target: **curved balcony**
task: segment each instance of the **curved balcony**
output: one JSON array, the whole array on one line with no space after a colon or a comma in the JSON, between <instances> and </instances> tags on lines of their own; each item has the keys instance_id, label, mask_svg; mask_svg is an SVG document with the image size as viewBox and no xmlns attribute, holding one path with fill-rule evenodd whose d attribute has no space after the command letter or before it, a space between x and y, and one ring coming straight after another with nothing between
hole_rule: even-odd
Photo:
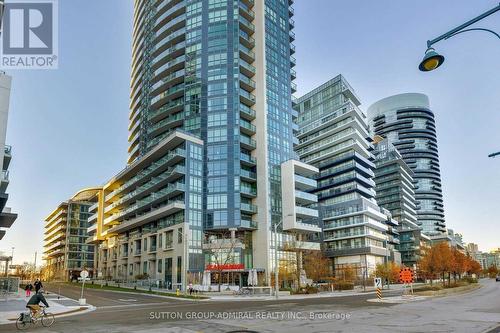
<instances>
[{"instance_id":1,"label":"curved balcony","mask_svg":"<svg viewBox=\"0 0 500 333\"><path fill-rule=\"evenodd\" d=\"M164 36L185 26L186 17L185 15L181 15L165 24L165 25L155 32L155 37L159 40L163 38Z\"/></svg>"},{"instance_id":2,"label":"curved balcony","mask_svg":"<svg viewBox=\"0 0 500 333\"><path fill-rule=\"evenodd\" d=\"M172 6L165 11L158 17L156 19L154 24L154 28L156 29L160 26L162 26L168 22L170 22L174 19L180 15L184 14L186 11L186 3L184 2L180 2L177 4Z\"/></svg>"},{"instance_id":3,"label":"curved balcony","mask_svg":"<svg viewBox=\"0 0 500 333\"><path fill-rule=\"evenodd\" d=\"M163 92L156 96L151 99L151 106L153 109L157 109L162 106L166 104L169 100L172 100L177 98L183 95L184 91L184 84L179 84L179 85L171 87L171 88Z\"/></svg>"},{"instance_id":4,"label":"curved balcony","mask_svg":"<svg viewBox=\"0 0 500 333\"><path fill-rule=\"evenodd\" d=\"M154 71L154 76L152 80L153 84L162 79L166 77L173 72L178 71L184 67L185 60L185 56L184 55L179 57L164 64Z\"/></svg>"},{"instance_id":5,"label":"curved balcony","mask_svg":"<svg viewBox=\"0 0 500 333\"><path fill-rule=\"evenodd\" d=\"M155 96L159 94L162 90L171 86L174 86L184 82L185 71L186 70L182 69L180 71L174 72L158 81L151 87L151 96Z\"/></svg>"},{"instance_id":6,"label":"curved balcony","mask_svg":"<svg viewBox=\"0 0 500 333\"><path fill-rule=\"evenodd\" d=\"M182 125L184 121L185 117L185 113L183 112L178 112L180 113L173 114L155 124L149 128L148 129L148 133L153 136L160 134L173 129Z\"/></svg>"},{"instance_id":7,"label":"curved balcony","mask_svg":"<svg viewBox=\"0 0 500 333\"><path fill-rule=\"evenodd\" d=\"M176 112L182 111L184 108L184 101L181 97L180 99L171 101L156 110L152 111L149 112L148 119L153 122L156 122L161 120Z\"/></svg>"}]
</instances>

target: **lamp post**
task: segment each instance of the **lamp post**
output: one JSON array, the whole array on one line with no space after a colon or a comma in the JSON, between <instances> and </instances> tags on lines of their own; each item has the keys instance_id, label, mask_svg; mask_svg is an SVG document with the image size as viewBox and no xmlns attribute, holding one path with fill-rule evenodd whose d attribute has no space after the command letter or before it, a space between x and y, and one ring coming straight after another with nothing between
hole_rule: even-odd
<instances>
[{"instance_id":1,"label":"lamp post","mask_svg":"<svg viewBox=\"0 0 500 333\"><path fill-rule=\"evenodd\" d=\"M275 273L275 297L277 301L279 297L279 289L278 276L279 278L278 269L278 250L277 239L278 241L277 232L277 227L283 223L283 217L279 222L274 224L274 248L275 246L274 253L274 257L275 265L274 269Z\"/></svg>"},{"instance_id":2,"label":"lamp post","mask_svg":"<svg viewBox=\"0 0 500 333\"><path fill-rule=\"evenodd\" d=\"M476 17L441 35L431 40L427 40L427 49L423 59L419 65L419 70L425 72L431 71L436 69L443 64L445 59L443 55L438 54L432 46L439 41L448 39L458 34L471 31L483 31L488 32L492 34L500 39L500 35L497 33L491 30L483 28L473 28L465 29L475 23L491 15L500 10L500 4L495 7Z\"/></svg>"},{"instance_id":3,"label":"lamp post","mask_svg":"<svg viewBox=\"0 0 500 333\"><path fill-rule=\"evenodd\" d=\"M278 271L279 267L278 262L278 247L277 240L278 242L277 230L278 226L283 224L283 217L281 217L280 221L274 224L274 243L275 249L274 254L275 266L274 270L275 276L275 297L277 301L279 298L279 284L278 280L279 276ZM292 217L295 215L293 214L289 214L285 217Z\"/></svg>"}]
</instances>

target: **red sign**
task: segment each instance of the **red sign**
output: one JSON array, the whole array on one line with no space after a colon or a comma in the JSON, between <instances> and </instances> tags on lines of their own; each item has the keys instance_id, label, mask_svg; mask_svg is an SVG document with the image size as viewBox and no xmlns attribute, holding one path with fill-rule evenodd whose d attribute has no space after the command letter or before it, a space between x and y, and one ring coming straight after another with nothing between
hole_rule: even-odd
<instances>
[{"instance_id":1,"label":"red sign","mask_svg":"<svg viewBox=\"0 0 500 333\"><path fill-rule=\"evenodd\" d=\"M400 270L399 278L400 282L405 283L413 283L414 277L413 271L410 268L406 267Z\"/></svg>"},{"instance_id":2,"label":"red sign","mask_svg":"<svg viewBox=\"0 0 500 333\"><path fill-rule=\"evenodd\" d=\"M244 268L244 264L210 264L206 266L206 270L212 271L216 271L235 270L243 270Z\"/></svg>"}]
</instances>

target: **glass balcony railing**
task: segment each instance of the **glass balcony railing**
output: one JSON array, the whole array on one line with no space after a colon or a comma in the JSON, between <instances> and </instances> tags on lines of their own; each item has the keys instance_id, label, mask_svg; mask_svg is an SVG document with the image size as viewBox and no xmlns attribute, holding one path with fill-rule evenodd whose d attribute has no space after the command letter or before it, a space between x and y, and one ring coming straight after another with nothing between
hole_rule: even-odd
<instances>
[{"instance_id":1,"label":"glass balcony railing","mask_svg":"<svg viewBox=\"0 0 500 333\"><path fill-rule=\"evenodd\" d=\"M184 84L179 84L163 92L151 99L151 101L150 105L154 105L155 104L159 101L173 94L184 90Z\"/></svg>"},{"instance_id":2,"label":"glass balcony railing","mask_svg":"<svg viewBox=\"0 0 500 333\"><path fill-rule=\"evenodd\" d=\"M160 36L161 35L176 25L186 20L186 16L184 14L172 20L167 23L157 31L156 32L156 37Z\"/></svg>"},{"instance_id":3,"label":"glass balcony railing","mask_svg":"<svg viewBox=\"0 0 500 333\"><path fill-rule=\"evenodd\" d=\"M244 144L245 145L253 147L251 148L256 148L256 141L250 138L243 135L240 135L239 138L240 143Z\"/></svg>"},{"instance_id":4,"label":"glass balcony railing","mask_svg":"<svg viewBox=\"0 0 500 333\"><path fill-rule=\"evenodd\" d=\"M184 101L181 97L180 99L174 100L164 105L158 109L153 111L149 113L148 117L150 120L155 118L162 113L168 113L177 108L179 108L184 105Z\"/></svg>"},{"instance_id":5,"label":"glass balcony railing","mask_svg":"<svg viewBox=\"0 0 500 333\"><path fill-rule=\"evenodd\" d=\"M161 40L156 44L154 48L153 53L160 49L164 46L169 43L173 40L177 38L185 35L186 31L184 28L182 28L170 34ZM153 63L155 63L158 56L155 56Z\"/></svg>"},{"instance_id":6,"label":"glass balcony railing","mask_svg":"<svg viewBox=\"0 0 500 333\"><path fill-rule=\"evenodd\" d=\"M159 129L170 124L184 120L185 116L185 112L181 112L171 115L166 118L155 124L149 128L148 129L148 133L150 133L154 132Z\"/></svg>"},{"instance_id":7,"label":"glass balcony railing","mask_svg":"<svg viewBox=\"0 0 500 333\"><path fill-rule=\"evenodd\" d=\"M244 203L243 202L240 204L240 208L241 210L246 212L257 213L258 209L257 206L253 205L254 204Z\"/></svg>"},{"instance_id":8,"label":"glass balcony railing","mask_svg":"<svg viewBox=\"0 0 500 333\"><path fill-rule=\"evenodd\" d=\"M105 224L120 218L126 215L143 208L151 204L155 201L166 198L172 193L176 191L184 191L186 186L182 183L176 183L169 185L163 189L157 192L151 193L151 195L144 199L136 201L136 203L119 212L112 215L104 220ZM179 202L184 203L183 200Z\"/></svg>"},{"instance_id":9,"label":"glass balcony railing","mask_svg":"<svg viewBox=\"0 0 500 333\"><path fill-rule=\"evenodd\" d=\"M183 68L182 70L174 72L163 78L157 82L153 85L151 90L153 91L157 89L163 85L168 83L174 79L183 77L185 75L185 71Z\"/></svg>"},{"instance_id":10,"label":"glass balcony railing","mask_svg":"<svg viewBox=\"0 0 500 333\"><path fill-rule=\"evenodd\" d=\"M317 187L317 181L312 179L307 178L299 175L295 175L295 182L301 183L309 186L315 188Z\"/></svg>"},{"instance_id":11,"label":"glass balcony railing","mask_svg":"<svg viewBox=\"0 0 500 333\"><path fill-rule=\"evenodd\" d=\"M301 199L312 202L316 202L318 201L318 197L316 195L301 191L296 190L295 193L295 197Z\"/></svg>"},{"instance_id":12,"label":"glass balcony railing","mask_svg":"<svg viewBox=\"0 0 500 333\"><path fill-rule=\"evenodd\" d=\"M256 112L249 107L243 104L240 104L239 109L240 107L240 114L241 112L243 116L248 118L252 120L255 119L256 115Z\"/></svg>"},{"instance_id":13,"label":"glass balcony railing","mask_svg":"<svg viewBox=\"0 0 500 333\"><path fill-rule=\"evenodd\" d=\"M248 47L253 48L255 45L255 39L251 37L245 32L243 30L239 30L239 35L242 40L246 45Z\"/></svg>"},{"instance_id":14,"label":"glass balcony railing","mask_svg":"<svg viewBox=\"0 0 500 333\"><path fill-rule=\"evenodd\" d=\"M256 180L257 175L255 174L257 173L248 170L242 169L240 171L240 176L245 178L250 179Z\"/></svg>"},{"instance_id":15,"label":"glass balcony railing","mask_svg":"<svg viewBox=\"0 0 500 333\"><path fill-rule=\"evenodd\" d=\"M148 176L164 164L175 157L179 156L186 157L186 150L178 148L166 154L167 155L160 159L144 170L140 172L121 186L110 193L106 196L105 200L107 201L122 191L128 188L134 184L141 179Z\"/></svg>"},{"instance_id":16,"label":"glass balcony railing","mask_svg":"<svg viewBox=\"0 0 500 333\"><path fill-rule=\"evenodd\" d=\"M239 19L240 25L245 29L247 33L251 34L251 33L255 32L255 26L244 17L241 15L240 14Z\"/></svg>"},{"instance_id":17,"label":"glass balcony railing","mask_svg":"<svg viewBox=\"0 0 500 333\"><path fill-rule=\"evenodd\" d=\"M251 164L256 164L256 159L253 157L249 155L242 153L240 153L240 160L244 161Z\"/></svg>"},{"instance_id":18,"label":"glass balcony railing","mask_svg":"<svg viewBox=\"0 0 500 333\"><path fill-rule=\"evenodd\" d=\"M250 123L249 122L242 119L240 121L240 126L245 129L249 132L255 133L256 131L256 126Z\"/></svg>"},{"instance_id":19,"label":"glass balcony railing","mask_svg":"<svg viewBox=\"0 0 500 333\"><path fill-rule=\"evenodd\" d=\"M240 96L240 97L244 99L244 101L248 103L249 104L253 105L255 103L256 99L256 97L252 94L242 89L239 90Z\"/></svg>"},{"instance_id":20,"label":"glass balcony railing","mask_svg":"<svg viewBox=\"0 0 500 333\"><path fill-rule=\"evenodd\" d=\"M256 71L256 68L245 61L241 59L240 58L239 63L240 66L247 76L251 76L255 75Z\"/></svg>"},{"instance_id":21,"label":"glass balcony railing","mask_svg":"<svg viewBox=\"0 0 500 333\"><path fill-rule=\"evenodd\" d=\"M173 6L167 10L155 20L155 25L157 25L163 21L165 19L171 15L178 10L186 7L186 5L184 2L180 2L179 4Z\"/></svg>"},{"instance_id":22,"label":"glass balcony railing","mask_svg":"<svg viewBox=\"0 0 500 333\"><path fill-rule=\"evenodd\" d=\"M172 67L185 62L185 56L183 55L173 60L162 65L162 66L155 70L154 75L154 76L158 76L161 73L166 71Z\"/></svg>"},{"instance_id":23,"label":"glass balcony railing","mask_svg":"<svg viewBox=\"0 0 500 333\"><path fill-rule=\"evenodd\" d=\"M239 75L239 80L247 86L252 87L250 88L255 89L256 85L255 81L254 81L251 79L242 74Z\"/></svg>"},{"instance_id":24,"label":"glass balcony railing","mask_svg":"<svg viewBox=\"0 0 500 333\"><path fill-rule=\"evenodd\" d=\"M173 45L175 46L170 47L163 51L153 59L153 66L157 63L170 55L175 52L180 50L184 49L186 45L185 42L180 42L180 43Z\"/></svg>"}]
</instances>

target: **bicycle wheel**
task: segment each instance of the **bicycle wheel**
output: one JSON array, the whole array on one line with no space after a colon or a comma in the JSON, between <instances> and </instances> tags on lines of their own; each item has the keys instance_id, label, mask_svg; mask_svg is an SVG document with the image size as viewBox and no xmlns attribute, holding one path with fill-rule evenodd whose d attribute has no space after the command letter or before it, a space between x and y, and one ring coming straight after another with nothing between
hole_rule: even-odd
<instances>
[{"instance_id":1,"label":"bicycle wheel","mask_svg":"<svg viewBox=\"0 0 500 333\"><path fill-rule=\"evenodd\" d=\"M54 315L51 313L46 313L40 317L41 321L41 322L44 327L49 327L54 323L55 319Z\"/></svg>"},{"instance_id":2,"label":"bicycle wheel","mask_svg":"<svg viewBox=\"0 0 500 333\"><path fill-rule=\"evenodd\" d=\"M22 315L21 315L17 318L16 323L16 328L19 330L24 330L28 328L30 326L31 322L32 321L24 321L22 317Z\"/></svg>"}]
</instances>

